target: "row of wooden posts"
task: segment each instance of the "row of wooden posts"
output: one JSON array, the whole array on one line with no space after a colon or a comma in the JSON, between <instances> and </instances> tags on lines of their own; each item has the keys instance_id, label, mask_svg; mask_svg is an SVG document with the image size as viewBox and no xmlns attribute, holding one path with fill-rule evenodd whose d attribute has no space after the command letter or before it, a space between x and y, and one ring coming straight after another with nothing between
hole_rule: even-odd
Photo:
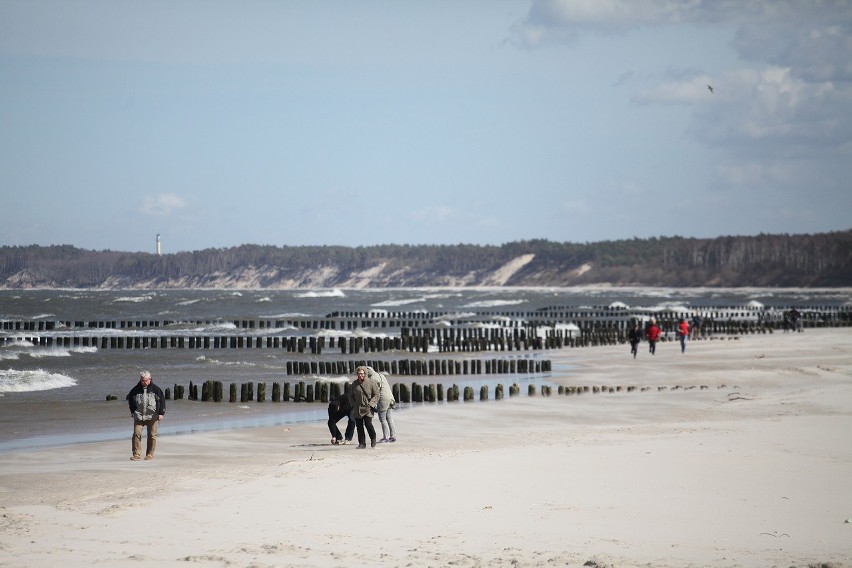
<instances>
[{"instance_id":1,"label":"row of wooden posts","mask_svg":"<svg viewBox=\"0 0 852 568\"><path fill-rule=\"evenodd\" d=\"M229 388L229 402L301 402L318 402L327 403L349 391L350 383L318 381L311 383L301 381L293 384L273 382L271 386L271 398L267 398L267 383L261 382L230 383ZM391 386L394 397L400 403L454 401L471 401L475 399L475 390L471 385L460 389L457 383L445 388L443 384L431 384L425 385L414 382L410 386L405 383L395 383ZM187 399L205 402L222 402L224 398L224 385L222 381L205 381L202 385L199 397L199 385L190 382ZM169 399L182 400L186 394L183 385L175 384L173 392L169 387L165 391L165 397ZM489 387L483 384L479 390L479 400L489 400ZM504 398L504 385L496 384L494 398L499 400ZM520 394L520 386L515 383L509 386L509 396L516 396ZM552 391L550 385L541 385L541 395L550 396ZM536 393L536 385L529 384L528 395L533 397Z\"/></svg>"},{"instance_id":2,"label":"row of wooden posts","mask_svg":"<svg viewBox=\"0 0 852 568\"><path fill-rule=\"evenodd\" d=\"M296 383L272 382L271 397L267 397L267 384L263 382L230 383L228 401L232 403L261 402L269 401L277 403L285 402L326 403L349 391L350 383L320 381L310 382L301 381ZM413 381L410 386L405 383L393 383L392 390L395 400L403 403L436 402L472 401L476 399L474 386L466 386L462 389L456 384L446 387L442 384L421 384ZM173 388L166 388L164 394L167 399L209 402L224 402L224 382L210 380L199 385L190 382L188 394L184 386L175 384ZM572 395L631 392L645 392L653 389L649 386L638 386L587 385L567 386L561 385L556 388L559 395ZM552 396L552 385L543 385L528 384L526 396L535 396L539 393L547 397ZM657 386L656 391L677 390L709 389L707 385L676 386ZM479 401L489 400L490 389L487 384L479 387ZM494 400L501 400L505 397L504 386L498 383L494 390ZM509 388L509 397L519 396L521 386L514 382ZM108 395L106 400L116 400L115 395ZM726 388L725 384L717 388Z\"/></svg>"},{"instance_id":3,"label":"row of wooden posts","mask_svg":"<svg viewBox=\"0 0 852 568\"><path fill-rule=\"evenodd\" d=\"M193 349L206 350L243 349L279 349L289 353L308 353L321 356L325 350L335 350L342 354L373 353L399 351L426 353L435 345L440 353L457 352L507 352L571 348L625 343L627 339L624 329L601 327L582 331L547 330L544 337L537 337L535 329L494 330L502 333L481 335L469 334L464 330L446 330L437 334L417 334L394 337L346 337L212 336L175 336L149 335L138 336L45 335L26 337L0 337L0 346L21 341L44 347L62 347L66 348L91 347L102 349ZM774 326L742 322L727 322L723 324L702 325L700 336L708 339L715 336L774 333Z\"/></svg>"}]
</instances>

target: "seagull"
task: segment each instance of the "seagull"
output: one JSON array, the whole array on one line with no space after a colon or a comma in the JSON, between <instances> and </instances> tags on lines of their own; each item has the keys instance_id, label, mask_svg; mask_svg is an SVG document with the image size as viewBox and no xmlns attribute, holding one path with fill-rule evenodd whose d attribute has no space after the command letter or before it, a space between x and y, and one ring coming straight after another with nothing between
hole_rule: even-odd
<instances>
[{"instance_id":1,"label":"seagull","mask_svg":"<svg viewBox=\"0 0 852 568\"><path fill-rule=\"evenodd\" d=\"M710 94L714 93L714 90L712 86L708 84L707 86L708 90L712 93Z\"/></svg>"}]
</instances>

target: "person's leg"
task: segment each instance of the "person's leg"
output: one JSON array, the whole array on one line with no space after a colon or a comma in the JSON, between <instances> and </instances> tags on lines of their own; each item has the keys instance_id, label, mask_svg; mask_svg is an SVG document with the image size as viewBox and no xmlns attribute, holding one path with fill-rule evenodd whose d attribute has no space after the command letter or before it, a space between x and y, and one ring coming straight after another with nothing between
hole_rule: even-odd
<instances>
[{"instance_id":1,"label":"person's leg","mask_svg":"<svg viewBox=\"0 0 852 568\"><path fill-rule=\"evenodd\" d=\"M347 426L345 432L345 441L348 442L352 440L355 432L356 423L351 414L348 417L348 421Z\"/></svg>"},{"instance_id":2,"label":"person's leg","mask_svg":"<svg viewBox=\"0 0 852 568\"><path fill-rule=\"evenodd\" d=\"M379 441L385 442L389 437L388 431L387 416L389 410L385 410L378 413L381 426L382 430L383 438Z\"/></svg>"},{"instance_id":3,"label":"person's leg","mask_svg":"<svg viewBox=\"0 0 852 568\"><path fill-rule=\"evenodd\" d=\"M134 429L132 439L132 457L137 459L141 459L141 440L142 432L144 427L144 423L140 422L134 421Z\"/></svg>"},{"instance_id":4,"label":"person's leg","mask_svg":"<svg viewBox=\"0 0 852 568\"><path fill-rule=\"evenodd\" d=\"M355 418L358 440L358 448L365 447L366 443L364 418Z\"/></svg>"},{"instance_id":5,"label":"person's leg","mask_svg":"<svg viewBox=\"0 0 852 568\"><path fill-rule=\"evenodd\" d=\"M392 408L388 408L386 412L386 419L389 430L390 437L389 438L389 442L396 442L395 432L395 428L392 416Z\"/></svg>"},{"instance_id":6,"label":"person's leg","mask_svg":"<svg viewBox=\"0 0 852 568\"><path fill-rule=\"evenodd\" d=\"M146 459L153 456L156 449L157 441L158 421L155 417L147 423L147 444Z\"/></svg>"},{"instance_id":7,"label":"person's leg","mask_svg":"<svg viewBox=\"0 0 852 568\"><path fill-rule=\"evenodd\" d=\"M371 446L375 446L376 442L376 432L374 427L372 423L372 417L368 416L364 416L363 422L371 441Z\"/></svg>"},{"instance_id":8,"label":"person's leg","mask_svg":"<svg viewBox=\"0 0 852 568\"><path fill-rule=\"evenodd\" d=\"M328 427L332 437L332 443L340 442L343 438L337 425L337 423L345 414L336 413L330 410L329 409Z\"/></svg>"}]
</instances>

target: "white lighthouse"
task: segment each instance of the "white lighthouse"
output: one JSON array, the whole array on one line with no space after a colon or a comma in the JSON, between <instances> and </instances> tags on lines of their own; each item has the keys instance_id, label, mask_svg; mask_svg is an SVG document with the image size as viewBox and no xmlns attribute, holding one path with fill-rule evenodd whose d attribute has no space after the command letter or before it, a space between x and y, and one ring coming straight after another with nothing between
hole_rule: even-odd
<instances>
[{"instance_id":1,"label":"white lighthouse","mask_svg":"<svg viewBox=\"0 0 852 568\"><path fill-rule=\"evenodd\" d=\"M161 243L160 234L158 233L156 237L156 252L157 256L161 256Z\"/></svg>"}]
</instances>

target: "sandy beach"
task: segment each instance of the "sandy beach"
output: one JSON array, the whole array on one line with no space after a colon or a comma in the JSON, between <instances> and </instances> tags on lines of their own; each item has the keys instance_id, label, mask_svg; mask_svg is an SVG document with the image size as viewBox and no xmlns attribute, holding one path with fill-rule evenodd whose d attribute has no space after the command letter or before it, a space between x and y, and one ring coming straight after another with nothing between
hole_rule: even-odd
<instances>
[{"instance_id":1,"label":"sandy beach","mask_svg":"<svg viewBox=\"0 0 852 568\"><path fill-rule=\"evenodd\" d=\"M814 330L800 334L753 335L734 339L690 342L683 356L675 343L663 343L652 358L643 347L634 361L625 346L565 350L549 356L569 360L577 371L553 379L561 385L622 387L620 392L506 398L500 401L418 406L395 413L399 442L365 450L331 445L325 423L169 436L165 422L154 461L129 462L129 439L0 454L0 567L140 566L544 566L653 567L850 566L852 555L852 329Z\"/></svg>"}]
</instances>

